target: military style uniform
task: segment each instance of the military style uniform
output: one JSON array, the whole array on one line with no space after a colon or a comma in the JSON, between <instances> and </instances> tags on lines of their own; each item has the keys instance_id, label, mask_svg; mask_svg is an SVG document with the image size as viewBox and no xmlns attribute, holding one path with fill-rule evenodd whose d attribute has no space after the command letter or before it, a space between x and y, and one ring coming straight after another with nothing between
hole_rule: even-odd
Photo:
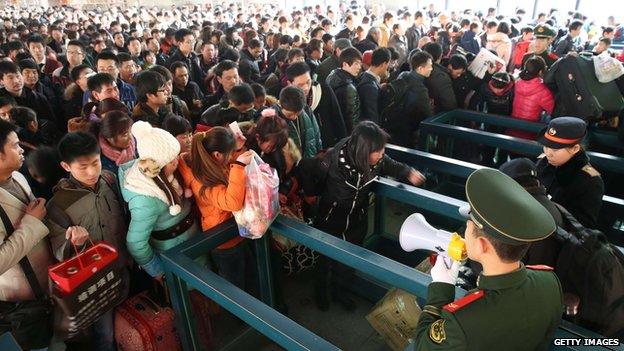
<instances>
[{"instance_id":1,"label":"military style uniform","mask_svg":"<svg viewBox=\"0 0 624 351\"><path fill-rule=\"evenodd\" d=\"M589 163L589 158L582 149L565 164L557 167L550 164L546 158L541 155L536 166L539 179L551 196L553 201L558 203L567 209L584 227L596 228L604 194L604 184L599 172ZM574 117L560 117L552 120L542 133L538 140L541 144L550 148L557 149L574 146L582 141L586 132L586 124L582 119Z\"/></svg>"},{"instance_id":2,"label":"military style uniform","mask_svg":"<svg viewBox=\"0 0 624 351\"><path fill-rule=\"evenodd\" d=\"M525 62L529 57L535 55L539 56L543 58L548 69L560 58L556 54L552 53L547 49L540 53L528 53L523 56L522 62L523 66ZM555 37L556 33L550 25L544 24L539 24L534 29L534 34L536 38L546 38L550 39Z\"/></svg>"},{"instance_id":3,"label":"military style uniform","mask_svg":"<svg viewBox=\"0 0 624 351\"><path fill-rule=\"evenodd\" d=\"M508 273L494 276L480 275L477 281L477 289L469 292L464 298L454 301L455 286L444 282L434 282L429 285L427 300L416 329L414 350L547 350L551 344L553 335L560 322L563 309L561 286L556 276L549 266L525 266L520 262L517 270ZM481 169L471 174L466 183L466 193L470 209L459 209L462 214L469 217L475 225L483 230L487 236L510 245L518 245L543 240L553 233L556 227L551 214L515 181L497 170Z\"/></svg>"}]
</instances>

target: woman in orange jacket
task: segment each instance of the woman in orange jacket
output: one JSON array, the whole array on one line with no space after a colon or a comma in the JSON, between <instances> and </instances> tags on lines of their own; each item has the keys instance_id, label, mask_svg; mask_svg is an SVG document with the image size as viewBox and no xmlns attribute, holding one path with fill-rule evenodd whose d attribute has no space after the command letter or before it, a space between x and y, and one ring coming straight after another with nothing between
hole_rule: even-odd
<instances>
[{"instance_id":1,"label":"woman in orange jacket","mask_svg":"<svg viewBox=\"0 0 624 351\"><path fill-rule=\"evenodd\" d=\"M245 196L246 176L244 167L250 163L253 154L249 151L235 156L239 144L231 131L222 127L215 127L207 131L194 135L190 154L183 154L180 159L179 170L187 187L192 189L201 214L202 231L207 231L230 219L233 211L237 211L243 208ZM241 244L244 239L240 237L236 237L218 247L210 253L217 266L219 275L240 288L244 289L245 273L245 250ZM230 161L235 157L235 161Z\"/></svg>"}]
</instances>

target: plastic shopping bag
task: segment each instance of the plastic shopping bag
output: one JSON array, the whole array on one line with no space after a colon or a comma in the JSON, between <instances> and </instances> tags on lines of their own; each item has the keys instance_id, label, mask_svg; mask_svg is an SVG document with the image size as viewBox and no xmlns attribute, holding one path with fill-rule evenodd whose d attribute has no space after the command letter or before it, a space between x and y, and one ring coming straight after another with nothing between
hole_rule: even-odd
<instances>
[{"instance_id":1,"label":"plastic shopping bag","mask_svg":"<svg viewBox=\"0 0 624 351\"><path fill-rule=\"evenodd\" d=\"M266 163L254 152L250 164L245 167L245 171L247 175L245 202L242 210L233 212L241 236L252 239L257 239L262 237L278 214L280 209L279 198L279 178L275 169L272 168Z\"/></svg>"},{"instance_id":2,"label":"plastic shopping bag","mask_svg":"<svg viewBox=\"0 0 624 351\"><path fill-rule=\"evenodd\" d=\"M624 74L624 65L616 59L611 57L606 51L601 54L593 57L594 64L596 76L599 82L604 83L608 83L618 78Z\"/></svg>"}]
</instances>

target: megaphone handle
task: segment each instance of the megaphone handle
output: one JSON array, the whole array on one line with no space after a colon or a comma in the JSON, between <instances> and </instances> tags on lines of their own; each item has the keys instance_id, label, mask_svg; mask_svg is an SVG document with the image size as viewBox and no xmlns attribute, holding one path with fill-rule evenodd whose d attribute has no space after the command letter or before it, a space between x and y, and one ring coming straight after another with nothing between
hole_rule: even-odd
<instances>
[{"instance_id":1,"label":"megaphone handle","mask_svg":"<svg viewBox=\"0 0 624 351\"><path fill-rule=\"evenodd\" d=\"M434 252L429 255L429 263L433 266L434 266L436 262L439 255L439 254Z\"/></svg>"}]
</instances>

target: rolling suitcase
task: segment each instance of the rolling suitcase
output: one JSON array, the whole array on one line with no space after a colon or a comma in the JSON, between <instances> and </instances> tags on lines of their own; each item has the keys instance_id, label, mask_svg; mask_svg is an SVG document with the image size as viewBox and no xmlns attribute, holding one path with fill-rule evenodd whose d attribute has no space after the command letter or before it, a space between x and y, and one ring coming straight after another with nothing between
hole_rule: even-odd
<instances>
[{"instance_id":1,"label":"rolling suitcase","mask_svg":"<svg viewBox=\"0 0 624 351\"><path fill-rule=\"evenodd\" d=\"M179 338L175 327L174 312L170 307L162 307L157 304L143 292L127 300L116 309L115 318L115 338L118 350L123 351L158 351L162 350L171 351L180 351L182 350Z\"/></svg>"},{"instance_id":2,"label":"rolling suitcase","mask_svg":"<svg viewBox=\"0 0 624 351\"><path fill-rule=\"evenodd\" d=\"M214 302L195 290L189 291L189 298L192 306L195 322L196 334L200 342L201 350L206 351L210 351L214 347L211 320L211 316L219 314L219 305Z\"/></svg>"}]
</instances>

